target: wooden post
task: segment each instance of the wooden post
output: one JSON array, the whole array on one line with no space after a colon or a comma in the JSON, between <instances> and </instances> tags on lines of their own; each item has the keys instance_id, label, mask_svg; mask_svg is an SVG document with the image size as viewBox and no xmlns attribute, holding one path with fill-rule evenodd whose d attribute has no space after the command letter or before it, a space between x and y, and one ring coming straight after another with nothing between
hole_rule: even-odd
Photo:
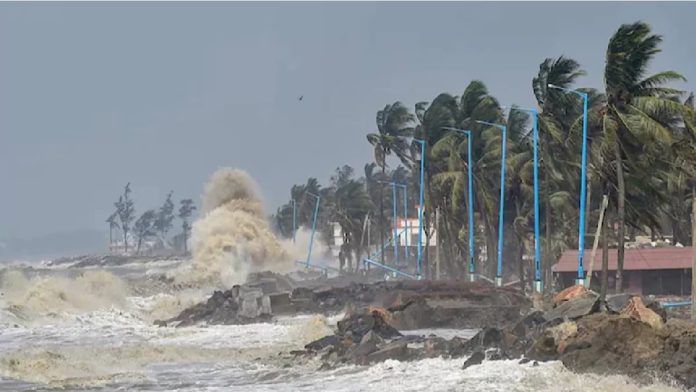
<instances>
[{"instance_id":1,"label":"wooden post","mask_svg":"<svg viewBox=\"0 0 696 392\"><path fill-rule=\"evenodd\" d=\"M608 204L608 196L604 194L602 201L599 218L595 234L588 271L587 270L586 288L591 288L591 283L592 277L594 264L597 248L599 243L599 239L602 227L604 215L606 208Z\"/></svg>"},{"instance_id":2,"label":"wooden post","mask_svg":"<svg viewBox=\"0 0 696 392\"><path fill-rule=\"evenodd\" d=\"M692 304L691 308L692 312L691 316L692 320L696 320L696 244L694 240L696 237L696 186L692 186L692 279L691 296Z\"/></svg>"},{"instance_id":3,"label":"wooden post","mask_svg":"<svg viewBox=\"0 0 696 392\"><path fill-rule=\"evenodd\" d=\"M440 207L438 206L435 211L436 217L436 229L435 233L436 237L436 256L435 277L436 280L440 280L441 253L441 245L440 226L441 220Z\"/></svg>"}]
</instances>

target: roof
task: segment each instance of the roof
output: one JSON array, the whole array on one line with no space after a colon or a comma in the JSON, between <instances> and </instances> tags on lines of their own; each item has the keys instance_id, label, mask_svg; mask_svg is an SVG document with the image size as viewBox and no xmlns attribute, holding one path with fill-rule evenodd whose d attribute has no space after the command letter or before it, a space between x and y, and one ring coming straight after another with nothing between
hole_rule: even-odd
<instances>
[{"instance_id":1,"label":"roof","mask_svg":"<svg viewBox=\"0 0 696 392\"><path fill-rule=\"evenodd\" d=\"M660 247L662 248L625 249L624 266L624 270L650 270L673 269L690 269L692 264L692 247ZM555 272L570 272L577 271L578 259L578 250L570 250L564 252L557 263L551 268ZM617 270L617 249L609 249L609 270ZM601 270L602 256L602 251L598 248L595 258L593 269L595 271ZM586 249L584 258L585 270L589 269L592 249Z\"/></svg>"}]
</instances>

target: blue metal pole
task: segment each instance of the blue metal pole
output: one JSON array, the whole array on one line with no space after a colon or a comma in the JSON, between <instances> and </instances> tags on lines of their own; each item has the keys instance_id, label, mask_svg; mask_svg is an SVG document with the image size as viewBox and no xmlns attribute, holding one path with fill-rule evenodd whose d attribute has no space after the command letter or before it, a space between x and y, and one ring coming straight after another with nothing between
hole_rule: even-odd
<instances>
[{"instance_id":1,"label":"blue metal pole","mask_svg":"<svg viewBox=\"0 0 696 392\"><path fill-rule=\"evenodd\" d=\"M473 135L470 130L466 134L468 137L468 197L469 201L468 210L469 252L469 268L470 280L474 282L475 276L475 263L474 259L475 255L474 230L474 210L473 206L474 202L473 193L473 180L472 153Z\"/></svg>"},{"instance_id":2,"label":"blue metal pole","mask_svg":"<svg viewBox=\"0 0 696 392\"><path fill-rule=\"evenodd\" d=\"M318 212L320 201L320 196L316 195L309 193L316 198L316 201L314 213L312 227L312 231L310 239L309 248L306 264L308 269L310 265L310 259L312 251L314 235L315 235Z\"/></svg>"},{"instance_id":3,"label":"blue metal pole","mask_svg":"<svg viewBox=\"0 0 696 392\"><path fill-rule=\"evenodd\" d=\"M506 126L500 126L502 133L502 144L501 173L500 180L501 178L500 190L499 213L499 228L497 268L496 275L496 284L501 287L502 283L502 272L503 274L502 264L504 240L504 211L505 183L506 161Z\"/></svg>"},{"instance_id":4,"label":"blue metal pole","mask_svg":"<svg viewBox=\"0 0 696 392\"><path fill-rule=\"evenodd\" d=\"M406 267L408 267L409 251L409 225L407 199L408 198L407 191L407 185L403 185L403 201L405 232L405 261Z\"/></svg>"},{"instance_id":5,"label":"blue metal pole","mask_svg":"<svg viewBox=\"0 0 696 392\"><path fill-rule=\"evenodd\" d=\"M578 284L584 285L585 272L584 271L585 229L586 192L587 184L587 139L588 117L588 95L585 93L578 93L583 99L583 125L581 169L581 182L580 186L581 190L580 199L579 236L578 245Z\"/></svg>"},{"instance_id":6,"label":"blue metal pole","mask_svg":"<svg viewBox=\"0 0 696 392\"><path fill-rule=\"evenodd\" d=\"M420 180L419 209L418 213L419 225L418 241L417 256L417 276L419 280L421 278L422 266L422 247L423 225L424 199L424 164L426 156L426 145L424 140L415 140L421 144Z\"/></svg>"},{"instance_id":7,"label":"blue metal pole","mask_svg":"<svg viewBox=\"0 0 696 392\"><path fill-rule=\"evenodd\" d=\"M531 113L532 117L533 139L533 189L534 217L534 249L535 275L534 290L541 293L543 289L541 275L541 261L540 238L539 220L540 216L539 210L538 169L538 111L535 109L525 109L517 107L513 107L512 110L519 110Z\"/></svg>"},{"instance_id":8,"label":"blue metal pole","mask_svg":"<svg viewBox=\"0 0 696 392\"><path fill-rule=\"evenodd\" d=\"M393 209L393 239L394 261L394 265L399 266L398 253L398 245L397 240L398 236L397 217L397 197L396 184L393 182L391 183L392 187Z\"/></svg>"},{"instance_id":9,"label":"blue metal pole","mask_svg":"<svg viewBox=\"0 0 696 392\"><path fill-rule=\"evenodd\" d=\"M541 266L540 233L539 222L540 218L539 207L539 192L538 169L538 114L536 110L532 110L533 132L533 161L534 211L534 227L535 235L534 239L535 253L535 284L537 293L542 291Z\"/></svg>"},{"instance_id":10,"label":"blue metal pole","mask_svg":"<svg viewBox=\"0 0 696 392\"><path fill-rule=\"evenodd\" d=\"M578 273L577 284L584 285L585 275L584 267L585 233L586 192L587 182L587 139L588 117L588 94L580 91L572 90L551 84L547 84L548 87L577 94L583 99L583 125L581 167L580 202L579 220L578 257Z\"/></svg>"},{"instance_id":11,"label":"blue metal pole","mask_svg":"<svg viewBox=\"0 0 696 392\"><path fill-rule=\"evenodd\" d=\"M297 242L296 241L296 233L297 229L296 222L296 202L293 198L292 200L293 214L293 243Z\"/></svg>"}]
</instances>

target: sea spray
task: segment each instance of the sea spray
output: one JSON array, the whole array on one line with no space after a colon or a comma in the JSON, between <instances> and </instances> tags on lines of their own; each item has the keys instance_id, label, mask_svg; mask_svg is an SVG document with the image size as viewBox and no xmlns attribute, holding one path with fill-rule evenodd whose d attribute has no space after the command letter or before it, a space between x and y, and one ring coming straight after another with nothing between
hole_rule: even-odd
<instances>
[{"instance_id":1,"label":"sea spray","mask_svg":"<svg viewBox=\"0 0 696 392\"><path fill-rule=\"evenodd\" d=\"M269 270L280 272L286 272L293 268L292 257L271 230L261 204L257 185L247 173L239 169L223 168L215 172L206 185L202 201L202 216L193 224L191 242L193 257L193 264L190 270L178 275L177 279L179 283L227 288L235 284L242 283L250 272Z\"/></svg>"},{"instance_id":2,"label":"sea spray","mask_svg":"<svg viewBox=\"0 0 696 392\"><path fill-rule=\"evenodd\" d=\"M56 315L65 312L79 312L90 311L107 307L124 307L129 292L126 284L120 279L109 272L96 270L92 271L86 271L73 279L55 276L39 276L29 279L20 271L10 270L4 274L0 288L3 294L3 306L11 310L14 314L27 321L35 319L41 316Z\"/></svg>"}]
</instances>

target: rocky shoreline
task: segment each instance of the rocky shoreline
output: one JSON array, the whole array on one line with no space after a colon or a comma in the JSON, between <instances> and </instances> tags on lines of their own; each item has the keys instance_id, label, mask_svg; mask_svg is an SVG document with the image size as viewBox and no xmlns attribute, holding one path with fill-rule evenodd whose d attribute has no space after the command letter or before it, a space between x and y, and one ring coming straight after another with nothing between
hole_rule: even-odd
<instances>
[{"instance_id":1,"label":"rocky shoreline","mask_svg":"<svg viewBox=\"0 0 696 392\"><path fill-rule=\"evenodd\" d=\"M530 298L512 288L497 288L485 282L383 281L318 279L301 282L277 274L264 273L251 276L249 282L226 291L217 291L207 301L191 307L172 319L156 322L161 326L179 327L200 324L239 324L270 321L281 315L312 314L334 315L345 312L334 333L307 344L304 349L290 353L294 359L319 359L322 370L347 364L366 365L391 359L406 361L437 357L450 358L466 358L464 368L486 361L518 359L522 362L537 361L560 361L571 371L626 375L640 381L650 382L656 378L677 383L689 389L696 388L696 324L687 320L670 319L657 302L630 295L615 295L602 302L597 294L578 286L567 289L552 298ZM456 337L449 339L433 336L409 336L406 331L428 328L479 329L478 333L470 339Z\"/></svg>"},{"instance_id":2,"label":"rocky shoreline","mask_svg":"<svg viewBox=\"0 0 696 392\"><path fill-rule=\"evenodd\" d=\"M469 340L455 338L448 340L433 336L423 337L403 335L389 325L390 313L382 309L373 309L365 313L348 315L338 324L336 333L307 344L304 351L294 352L299 356L317 356L322 362L322 368L330 368L346 364L362 365L393 359L402 361L436 357L451 358L466 358L464 368L479 364L485 361L519 359L521 363L533 361L559 361L574 372L589 372L599 374L622 374L647 383L660 379L678 384L690 390L696 388L696 323L675 319L665 321L657 305L644 306L641 297L626 295L615 296L602 302L595 293L574 287L575 293L546 310L533 310L504 327L486 327Z\"/></svg>"}]
</instances>

